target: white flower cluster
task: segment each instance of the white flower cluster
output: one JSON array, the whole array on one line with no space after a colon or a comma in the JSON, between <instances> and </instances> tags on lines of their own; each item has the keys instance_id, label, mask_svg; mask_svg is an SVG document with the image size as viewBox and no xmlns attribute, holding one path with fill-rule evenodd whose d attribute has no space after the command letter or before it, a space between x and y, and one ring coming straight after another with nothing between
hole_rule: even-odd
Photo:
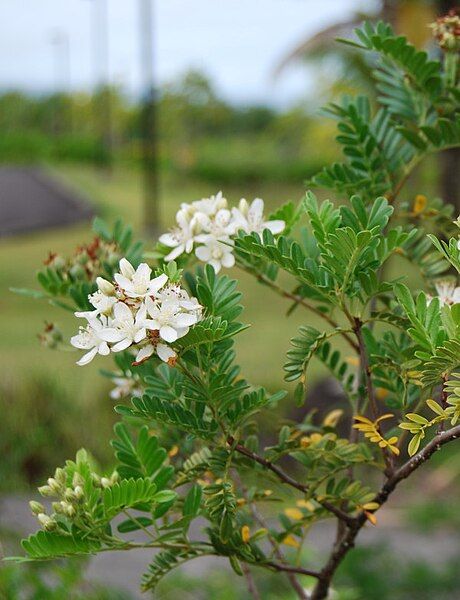
<instances>
[{"instance_id":1,"label":"white flower cluster","mask_svg":"<svg viewBox=\"0 0 460 600\"><path fill-rule=\"evenodd\" d=\"M439 300L441 307L446 305L450 306L455 304L460 303L460 287L457 287L453 281L447 280L443 280L435 282L436 296ZM428 304L434 298L428 294Z\"/></svg>"},{"instance_id":2,"label":"white flower cluster","mask_svg":"<svg viewBox=\"0 0 460 600\"><path fill-rule=\"evenodd\" d=\"M168 283L168 277L164 274L151 279L151 268L145 263L140 264L136 270L124 257L119 264L120 272L115 274L113 283L99 277L97 279L98 291L88 297L95 310L74 313L78 317L86 319L87 325L80 328L79 333L71 338L71 343L74 347L87 351L76 364L83 365L87 364L98 354L107 355L111 352L120 352L134 345L136 352L135 363L141 363L155 353L161 360L173 365L177 355L169 345L188 333L189 328L201 320L202 309L195 297L191 299L186 291L177 284Z\"/></svg>"},{"instance_id":3,"label":"white flower cluster","mask_svg":"<svg viewBox=\"0 0 460 600\"><path fill-rule=\"evenodd\" d=\"M280 234L285 229L285 222L281 220L264 221L264 201L258 197L250 204L244 199L240 200L238 207L228 208L227 201L220 192L213 196L190 203L182 203L180 208L176 215L176 227L169 232L160 236L159 241L173 250L165 257L166 261L174 260L184 253L191 253L195 247L195 256L201 261L212 265L215 271L219 272L222 267L231 268L235 262L233 251L234 242L232 238L239 230L243 230L247 233L255 232L260 233L265 229L269 229L273 234Z\"/></svg>"}]
</instances>

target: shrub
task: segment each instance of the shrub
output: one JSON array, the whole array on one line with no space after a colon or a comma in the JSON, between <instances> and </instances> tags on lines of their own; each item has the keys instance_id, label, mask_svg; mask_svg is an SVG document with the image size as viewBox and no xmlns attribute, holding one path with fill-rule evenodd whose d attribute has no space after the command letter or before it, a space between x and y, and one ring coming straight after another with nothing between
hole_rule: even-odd
<instances>
[{"instance_id":1,"label":"shrub","mask_svg":"<svg viewBox=\"0 0 460 600\"><path fill-rule=\"evenodd\" d=\"M113 472L99 472L87 451L81 450L38 489L42 495L53 499L51 509L32 501L31 508L43 529L22 542L28 557L33 560L137 548L157 551L141 581L144 590L153 589L165 573L195 558L209 555L225 557L237 575L245 576L249 591L257 598L250 568L255 567L284 575L299 598L326 599L336 571L355 544L364 525L376 522L376 514L396 489L439 450L459 437L460 397L460 324L459 297L460 245L451 207L421 195L412 200L403 187L413 170L427 155L460 145L458 72L459 18L451 15L435 25L445 60L431 60L383 23L363 25L351 45L375 54L378 106L374 109L364 96L330 105L325 112L337 120L344 161L325 168L312 178L311 185L331 188L340 200L339 207L327 200L320 204L310 190L299 204L288 203L266 218L262 199L244 200L231 209L221 193L179 207L174 228L161 236L153 253L133 242L131 230L118 221L112 231L100 220L95 221L96 239L67 259L53 255L38 276L43 291L23 291L74 311L83 324L70 343L82 351L78 365L113 354L117 370L105 372L116 384L114 396L131 398L116 408L121 417L111 444L118 464ZM316 327L302 326L292 342L284 368L287 382L296 382L294 401L303 404L309 365L313 359L323 362L342 387L348 401L347 415L354 422L346 438L337 433L343 410L334 410L318 421L311 413L304 420L281 426L270 446L259 448L258 416L286 398L285 391L269 391L245 380L236 361L233 339L245 329L237 283L220 271L233 266L253 275L261 284L261 311L272 290L286 299L290 310L305 309L317 315ZM301 547L312 524L329 517L337 522L337 537L322 567L302 563ZM386 269L390 260L404 262L423 276L423 290L409 289L402 278L392 279ZM339 339L355 356L356 367L352 369L339 350ZM190 525L199 517L207 522L200 535ZM277 521L267 520L275 507L280 507ZM142 542L132 540L132 531L141 531ZM133 421L141 426L135 434L129 426ZM297 549L293 556L284 547Z\"/></svg>"}]
</instances>

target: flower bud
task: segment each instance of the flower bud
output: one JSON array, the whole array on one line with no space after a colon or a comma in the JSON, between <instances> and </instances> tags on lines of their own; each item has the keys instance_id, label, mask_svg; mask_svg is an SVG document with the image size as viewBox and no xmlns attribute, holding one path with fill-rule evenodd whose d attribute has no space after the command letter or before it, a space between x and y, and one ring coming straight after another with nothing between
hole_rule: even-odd
<instances>
[{"instance_id":1,"label":"flower bud","mask_svg":"<svg viewBox=\"0 0 460 600\"><path fill-rule=\"evenodd\" d=\"M62 468L57 468L55 471L54 478L61 486L66 484L67 475L64 469Z\"/></svg>"},{"instance_id":2,"label":"flower bud","mask_svg":"<svg viewBox=\"0 0 460 600\"><path fill-rule=\"evenodd\" d=\"M246 199L244 198L242 198L239 203L238 208L241 213L245 216L247 216L249 209L249 205Z\"/></svg>"},{"instance_id":3,"label":"flower bud","mask_svg":"<svg viewBox=\"0 0 460 600\"><path fill-rule=\"evenodd\" d=\"M83 477L80 473L76 472L75 472L72 479L72 484L74 488L77 486L83 486L85 482L84 478Z\"/></svg>"},{"instance_id":4,"label":"flower bud","mask_svg":"<svg viewBox=\"0 0 460 600\"><path fill-rule=\"evenodd\" d=\"M76 513L76 510L74 506L70 504L66 504L66 505L64 509L65 514L70 518L74 517Z\"/></svg>"},{"instance_id":5,"label":"flower bud","mask_svg":"<svg viewBox=\"0 0 460 600\"><path fill-rule=\"evenodd\" d=\"M91 474L91 478L93 482L93 484L97 487L101 487L101 480L100 476L96 473L92 472Z\"/></svg>"},{"instance_id":6,"label":"flower bud","mask_svg":"<svg viewBox=\"0 0 460 600\"><path fill-rule=\"evenodd\" d=\"M53 511L56 513L60 514L64 512L63 509L62 502L53 502L52 505Z\"/></svg>"},{"instance_id":7,"label":"flower bud","mask_svg":"<svg viewBox=\"0 0 460 600\"><path fill-rule=\"evenodd\" d=\"M75 496L78 501L84 497L84 492L83 488L79 485L77 485L74 490Z\"/></svg>"},{"instance_id":8,"label":"flower bud","mask_svg":"<svg viewBox=\"0 0 460 600\"><path fill-rule=\"evenodd\" d=\"M37 514L37 518L39 522L43 527L46 531L52 531L57 528L57 523L50 517L44 513Z\"/></svg>"},{"instance_id":9,"label":"flower bud","mask_svg":"<svg viewBox=\"0 0 460 600\"><path fill-rule=\"evenodd\" d=\"M66 488L64 495L65 500L69 502L73 502L77 500L77 496L74 490L70 488Z\"/></svg>"},{"instance_id":10,"label":"flower bud","mask_svg":"<svg viewBox=\"0 0 460 600\"><path fill-rule=\"evenodd\" d=\"M109 478L103 477L101 479L101 484L103 488L107 488L111 486L112 484L111 480Z\"/></svg>"},{"instance_id":11,"label":"flower bud","mask_svg":"<svg viewBox=\"0 0 460 600\"><path fill-rule=\"evenodd\" d=\"M47 481L47 483L50 488L55 494L59 494L61 492L62 486L62 485L57 482L54 478L49 478Z\"/></svg>"},{"instance_id":12,"label":"flower bud","mask_svg":"<svg viewBox=\"0 0 460 600\"><path fill-rule=\"evenodd\" d=\"M47 485L45 485L38 488L38 492L43 496L48 496L46 497L54 496L55 494L52 489Z\"/></svg>"},{"instance_id":13,"label":"flower bud","mask_svg":"<svg viewBox=\"0 0 460 600\"><path fill-rule=\"evenodd\" d=\"M99 290L104 294L108 296L111 296L115 294L115 289L114 285L105 279L101 277L97 277L96 282Z\"/></svg>"},{"instance_id":14,"label":"flower bud","mask_svg":"<svg viewBox=\"0 0 460 600\"><path fill-rule=\"evenodd\" d=\"M32 513L36 515L43 513L44 513L45 509L43 505L39 502L35 501L31 501L29 502L29 506L30 508Z\"/></svg>"}]
</instances>

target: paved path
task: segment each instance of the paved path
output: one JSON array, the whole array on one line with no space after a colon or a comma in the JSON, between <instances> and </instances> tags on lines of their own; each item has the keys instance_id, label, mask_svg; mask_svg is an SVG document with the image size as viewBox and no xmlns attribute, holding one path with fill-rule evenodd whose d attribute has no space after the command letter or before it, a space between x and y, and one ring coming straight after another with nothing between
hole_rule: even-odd
<instances>
[{"instance_id":1,"label":"paved path","mask_svg":"<svg viewBox=\"0 0 460 600\"><path fill-rule=\"evenodd\" d=\"M402 524L404 517L395 509L386 508L380 513L378 527L367 526L360 535L360 544L365 545L380 543L388 544L394 555L403 560L417 560L428 561L432 564L440 565L460 554L460 538L456 532L439 530L425 534L405 529ZM135 551L103 553L91 559L86 575L88 581L109 584L118 589L128 591L133 598L146 599L139 591L140 578L152 555L144 550ZM17 531L26 536L37 529L36 522L30 513L28 507L28 498L12 496L0 498L0 530ZM319 557L328 550L335 534L334 524L330 521L315 525L310 534L311 547L317 549ZM195 577L203 576L211 570L229 569L226 559L205 557L194 561L183 567L191 575ZM7 555L14 551L5 544L4 551ZM199 537L199 527L191 537ZM312 561L310 566L314 568L319 567Z\"/></svg>"},{"instance_id":2,"label":"paved path","mask_svg":"<svg viewBox=\"0 0 460 600\"><path fill-rule=\"evenodd\" d=\"M13 167L0 167L0 237L55 227L69 225L82 221L88 220L93 216L93 211L87 201L40 169L39 168Z\"/></svg>"}]
</instances>

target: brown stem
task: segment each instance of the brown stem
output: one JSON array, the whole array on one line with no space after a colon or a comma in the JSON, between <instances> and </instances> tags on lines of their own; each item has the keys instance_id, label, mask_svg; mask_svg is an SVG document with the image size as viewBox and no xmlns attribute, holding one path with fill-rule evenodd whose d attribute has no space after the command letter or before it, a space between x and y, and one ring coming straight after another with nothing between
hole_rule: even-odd
<instances>
[{"instance_id":1,"label":"brown stem","mask_svg":"<svg viewBox=\"0 0 460 600\"><path fill-rule=\"evenodd\" d=\"M264 518L258 510L254 502L249 500L248 497L247 491L238 473L235 472L242 490L243 495L247 502L253 516L255 520L262 528L267 530L267 538L273 549L273 554L282 564L286 564L286 560L277 542L270 532L270 528ZM295 574L290 572L285 572L286 576L297 595L300 600L308 600L308 597L303 587L298 580Z\"/></svg>"},{"instance_id":2,"label":"brown stem","mask_svg":"<svg viewBox=\"0 0 460 600\"><path fill-rule=\"evenodd\" d=\"M367 351L362 333L362 322L358 319L355 318L353 328L358 341L361 371L364 375L367 394L369 401L372 417L374 421L379 417L379 411L375 393L375 389L372 380ZM393 469L393 460L386 448L382 448L382 452L386 467L386 474L390 476ZM380 429L377 425L377 429L380 433Z\"/></svg>"},{"instance_id":3,"label":"brown stem","mask_svg":"<svg viewBox=\"0 0 460 600\"><path fill-rule=\"evenodd\" d=\"M260 464L275 473L281 481L291 486L304 493L308 493L309 489L306 485L302 484L283 471L281 468L264 458L253 452L241 444L235 442L234 438L230 436L227 439L227 443L236 451ZM355 519L339 508L325 500L317 501L327 510L332 513L338 518L350 523L355 521Z\"/></svg>"},{"instance_id":4,"label":"brown stem","mask_svg":"<svg viewBox=\"0 0 460 600\"><path fill-rule=\"evenodd\" d=\"M249 568L246 563L242 563L242 569L247 583L247 587L250 594L255 600L261 600L261 597L255 583Z\"/></svg>"},{"instance_id":5,"label":"brown stem","mask_svg":"<svg viewBox=\"0 0 460 600\"><path fill-rule=\"evenodd\" d=\"M262 274L255 274L251 271L243 266L239 265L243 270L256 277L257 280L263 284L268 286L280 296L287 298L304 307L323 319L331 326L336 329L340 326L327 314L323 312L313 305L308 302L303 298L282 288ZM357 353L359 351L358 346L347 332L343 331L341 333L342 336Z\"/></svg>"},{"instance_id":6,"label":"brown stem","mask_svg":"<svg viewBox=\"0 0 460 600\"><path fill-rule=\"evenodd\" d=\"M297 573L298 574L319 578L321 573L300 567L291 566L283 564L272 562L266 562L261 564L263 566L267 566L281 572Z\"/></svg>"},{"instance_id":7,"label":"brown stem","mask_svg":"<svg viewBox=\"0 0 460 600\"><path fill-rule=\"evenodd\" d=\"M386 481L374 499L380 506L384 504L400 482L408 477L423 464L438 450L444 445L460 437L460 424L448 431L439 433L425 447L398 469ZM367 520L364 512L357 517L353 523L348 524L345 532L340 542L336 544L325 566L320 572L320 576L311 596L311 600L323 600L327 597L331 581L338 567L348 552L353 548L357 536Z\"/></svg>"}]
</instances>

